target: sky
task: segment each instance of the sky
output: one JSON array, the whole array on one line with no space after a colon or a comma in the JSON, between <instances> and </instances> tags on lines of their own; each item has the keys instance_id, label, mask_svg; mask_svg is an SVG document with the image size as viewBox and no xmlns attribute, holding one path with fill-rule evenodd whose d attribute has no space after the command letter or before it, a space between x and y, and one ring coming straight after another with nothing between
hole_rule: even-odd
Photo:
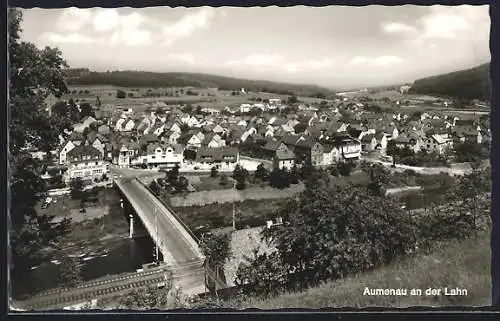
<instances>
[{"instance_id":1,"label":"sky","mask_svg":"<svg viewBox=\"0 0 500 321\"><path fill-rule=\"evenodd\" d=\"M33 9L23 10L23 39L41 46L58 47L72 68L85 67L95 71L118 70L137 70L159 72L175 71L208 73L235 77L319 85L332 88L343 88L397 84L436 74L468 68L490 61L489 42L490 18L487 6L369 6L363 7L333 6L320 8L300 6L283 8L274 6L249 8L227 7L214 8L210 7L183 8L155 7L151 8Z\"/></svg>"}]
</instances>

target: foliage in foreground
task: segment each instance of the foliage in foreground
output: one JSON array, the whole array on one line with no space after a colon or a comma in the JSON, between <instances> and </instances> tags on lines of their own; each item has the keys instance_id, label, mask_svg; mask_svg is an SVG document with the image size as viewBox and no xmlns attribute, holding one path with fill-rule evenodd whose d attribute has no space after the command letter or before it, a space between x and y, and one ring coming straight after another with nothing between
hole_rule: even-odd
<instances>
[{"instance_id":1,"label":"foliage in foreground","mask_svg":"<svg viewBox=\"0 0 500 321\"><path fill-rule=\"evenodd\" d=\"M283 228L266 230L263 234L263 239L272 242L277 250L273 253L256 254L246 260L238 269L236 282L243 294L255 296L269 296L285 291L294 291L313 286L330 279L339 279L354 274L363 273L409 255L432 249L435 243L453 239L465 239L477 235L478 231L488 229L490 225L489 199L488 194L491 188L488 176L478 171L460 178L447 195L450 206L432 206L428 215L412 216L401 209L395 199L384 195L381 188L388 177L376 167L365 169L371 172L371 183L366 187L353 187L342 189L332 187L324 177L317 173L311 177L306 189L299 201L290 204L290 213L286 217L287 223Z\"/></svg>"}]
</instances>

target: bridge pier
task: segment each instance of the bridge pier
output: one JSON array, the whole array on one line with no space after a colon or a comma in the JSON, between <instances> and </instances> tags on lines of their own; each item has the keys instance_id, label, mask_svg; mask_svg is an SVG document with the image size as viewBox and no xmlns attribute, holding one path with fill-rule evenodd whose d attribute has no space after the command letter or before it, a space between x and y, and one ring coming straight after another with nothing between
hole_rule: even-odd
<instances>
[{"instance_id":1,"label":"bridge pier","mask_svg":"<svg viewBox=\"0 0 500 321\"><path fill-rule=\"evenodd\" d=\"M132 239L134 235L134 219L132 214L130 214L129 217L130 221L129 222L129 238Z\"/></svg>"}]
</instances>

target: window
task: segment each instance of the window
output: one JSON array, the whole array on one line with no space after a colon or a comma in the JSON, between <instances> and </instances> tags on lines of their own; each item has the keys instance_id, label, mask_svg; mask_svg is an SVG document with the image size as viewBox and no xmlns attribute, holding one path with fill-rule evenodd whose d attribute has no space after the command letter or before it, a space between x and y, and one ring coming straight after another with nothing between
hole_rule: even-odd
<instances>
[{"instance_id":1,"label":"window","mask_svg":"<svg viewBox=\"0 0 500 321\"><path fill-rule=\"evenodd\" d=\"M95 162L95 165L98 165L99 163L100 162Z\"/></svg>"},{"instance_id":2,"label":"window","mask_svg":"<svg viewBox=\"0 0 500 321\"><path fill-rule=\"evenodd\" d=\"M155 156L151 156L151 159L155 159Z\"/></svg>"}]
</instances>

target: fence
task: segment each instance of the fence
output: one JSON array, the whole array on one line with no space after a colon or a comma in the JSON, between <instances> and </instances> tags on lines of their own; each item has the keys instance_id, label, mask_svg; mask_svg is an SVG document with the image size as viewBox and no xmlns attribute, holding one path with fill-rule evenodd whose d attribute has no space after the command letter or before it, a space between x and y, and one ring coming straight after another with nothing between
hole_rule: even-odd
<instances>
[{"instance_id":1,"label":"fence","mask_svg":"<svg viewBox=\"0 0 500 321\"><path fill-rule=\"evenodd\" d=\"M146 185L138 179L136 177L136 180L150 192L153 196L159 200L161 204L165 206L170 212L174 218L178 221L193 239L194 239L199 245L200 241L197 237L191 230L175 212L164 200L159 197Z\"/></svg>"}]
</instances>

